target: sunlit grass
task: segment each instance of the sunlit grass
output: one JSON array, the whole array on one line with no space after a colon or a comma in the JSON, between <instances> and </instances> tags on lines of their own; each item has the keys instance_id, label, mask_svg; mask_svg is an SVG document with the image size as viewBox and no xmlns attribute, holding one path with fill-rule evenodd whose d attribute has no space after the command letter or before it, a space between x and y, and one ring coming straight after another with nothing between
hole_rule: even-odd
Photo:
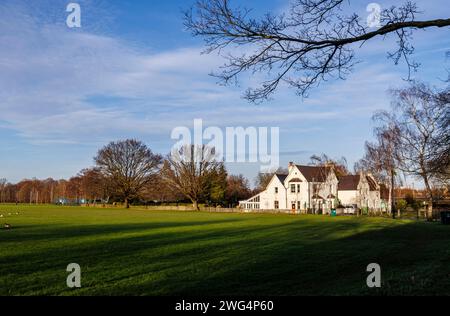
<instances>
[{"instance_id":1,"label":"sunlit grass","mask_svg":"<svg viewBox=\"0 0 450 316\"><path fill-rule=\"evenodd\" d=\"M237 295L360 294L450 294L450 228L439 224L409 221L394 221L390 219L372 218L239 214L157 212L140 209L100 209L76 207L0 205L0 225L11 223L13 230L0 230L0 295L208 295L231 294ZM379 263L382 268L383 285L381 289L368 289L366 285L366 266L372 262ZM80 264L82 271L82 289L66 288L66 266L72 262Z\"/></svg>"}]
</instances>

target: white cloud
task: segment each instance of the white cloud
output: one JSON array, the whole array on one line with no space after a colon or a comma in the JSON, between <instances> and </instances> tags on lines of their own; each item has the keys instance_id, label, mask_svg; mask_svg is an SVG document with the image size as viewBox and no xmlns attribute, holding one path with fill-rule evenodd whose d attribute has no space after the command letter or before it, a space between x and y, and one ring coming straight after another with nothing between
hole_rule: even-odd
<instances>
[{"instance_id":1,"label":"white cloud","mask_svg":"<svg viewBox=\"0 0 450 316\"><path fill-rule=\"evenodd\" d=\"M3 125L13 129L24 138L35 143L62 142L97 142L111 139L115 137L163 135L169 141L170 130L178 125L191 126L193 118L203 118L206 125L231 126L242 125L279 126L286 130L309 131L303 126L314 125L315 129L323 122L352 117L362 117L367 120L374 109L386 106L389 102L385 92L390 85L399 81L399 76L387 61L381 64L368 62L357 65L353 74L345 81L335 81L326 83L311 92L310 98L303 100L295 96L294 90L281 88L275 97L275 101L259 106L250 105L240 98L243 87L258 82L256 76L245 78L241 88L226 88L217 85L214 78L208 77L208 73L218 68L224 61L216 55L201 55L202 48L190 47L164 52L153 52L115 37L66 28L64 24L45 23L28 12L25 6L10 5L7 10L0 10L0 46L8 48L0 50L0 108ZM362 54L369 54L375 48L378 54L386 50L368 46Z\"/></svg>"},{"instance_id":2,"label":"white cloud","mask_svg":"<svg viewBox=\"0 0 450 316\"><path fill-rule=\"evenodd\" d=\"M60 25L42 25L38 23L20 7L10 7L7 14L0 14L0 19L4 27L0 28L0 46L8 49L0 50L0 99L1 119L23 136L32 140L74 141L92 139L92 135L101 136L120 133L137 133L148 134L168 124L160 119L169 109L178 106L203 106L224 98L229 92L218 87L206 74L218 65L216 56L200 56L200 48L186 48L164 53L147 53L115 38L75 31ZM93 96L122 98L124 103L120 105L98 104L88 101ZM171 117L176 120L178 114L174 113ZM135 111L148 113L143 116ZM127 108L127 101L131 104L131 108Z\"/></svg>"}]
</instances>

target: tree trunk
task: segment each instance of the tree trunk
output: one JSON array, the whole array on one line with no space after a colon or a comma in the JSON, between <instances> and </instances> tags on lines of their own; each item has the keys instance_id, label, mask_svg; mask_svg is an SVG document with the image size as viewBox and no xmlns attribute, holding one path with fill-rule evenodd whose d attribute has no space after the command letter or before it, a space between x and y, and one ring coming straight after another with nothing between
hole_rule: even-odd
<instances>
[{"instance_id":1,"label":"tree trunk","mask_svg":"<svg viewBox=\"0 0 450 316\"><path fill-rule=\"evenodd\" d=\"M129 203L128 197L127 199L126 197L124 203L125 201L125 208L128 209L130 208Z\"/></svg>"},{"instance_id":2,"label":"tree trunk","mask_svg":"<svg viewBox=\"0 0 450 316\"><path fill-rule=\"evenodd\" d=\"M433 216L433 210L432 212L433 206L433 196L431 187L429 183L428 177L425 175L423 175L423 178L427 193L428 203L429 203L427 207L427 220L431 220Z\"/></svg>"},{"instance_id":3,"label":"tree trunk","mask_svg":"<svg viewBox=\"0 0 450 316\"><path fill-rule=\"evenodd\" d=\"M389 201L391 212L393 219L397 218L396 217L395 210L394 191L394 187L395 177L394 172L395 171L391 170L390 178L389 197Z\"/></svg>"},{"instance_id":4,"label":"tree trunk","mask_svg":"<svg viewBox=\"0 0 450 316\"><path fill-rule=\"evenodd\" d=\"M191 201L193 202L193 206L194 210L199 211L200 209L198 203L198 201Z\"/></svg>"}]
</instances>

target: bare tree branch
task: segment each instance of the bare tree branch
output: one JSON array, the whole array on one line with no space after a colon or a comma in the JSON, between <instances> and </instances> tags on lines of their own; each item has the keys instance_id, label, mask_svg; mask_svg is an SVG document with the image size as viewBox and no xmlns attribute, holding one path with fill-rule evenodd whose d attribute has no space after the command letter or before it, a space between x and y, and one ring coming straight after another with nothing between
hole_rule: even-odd
<instances>
[{"instance_id":1,"label":"bare tree branch","mask_svg":"<svg viewBox=\"0 0 450 316\"><path fill-rule=\"evenodd\" d=\"M245 8L232 8L228 0L199 0L185 15L185 25L192 34L203 38L206 43L206 53L217 51L227 59L227 63L222 67L221 72L214 74L223 84L236 83L240 75L245 72L265 74L268 79L263 80L259 87L246 89L245 98L253 102L260 102L269 98L283 82L295 89L299 95L306 96L311 88L330 78L344 79L349 74L356 62L352 43L363 43L379 36L396 35L399 49L387 55L397 64L403 59L409 68L408 78L419 65L410 59L415 49L411 44L413 30L434 27L450 27L450 19L440 19L425 21L415 20L419 12L415 4L409 1L399 7L394 6L381 12L380 20L381 26L373 31L363 24L362 19L356 13L348 16L342 15L343 0L294 0L288 14L273 15L267 14L259 20L251 17L252 11ZM235 48L243 47L248 53L238 54ZM231 49L234 53L223 53Z\"/></svg>"}]
</instances>

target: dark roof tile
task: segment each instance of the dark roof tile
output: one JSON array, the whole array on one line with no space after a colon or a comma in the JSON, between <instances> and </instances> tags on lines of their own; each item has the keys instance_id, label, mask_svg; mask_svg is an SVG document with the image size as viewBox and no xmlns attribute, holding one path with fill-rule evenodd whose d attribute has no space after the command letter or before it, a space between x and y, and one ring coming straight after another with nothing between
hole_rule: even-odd
<instances>
[{"instance_id":1,"label":"dark roof tile","mask_svg":"<svg viewBox=\"0 0 450 316\"><path fill-rule=\"evenodd\" d=\"M328 167L318 166L310 166L296 165L296 166L306 179L309 182L325 182L328 175L332 168Z\"/></svg>"},{"instance_id":2,"label":"dark roof tile","mask_svg":"<svg viewBox=\"0 0 450 316\"><path fill-rule=\"evenodd\" d=\"M286 174L276 174L277 178L281 181L282 184L283 182L283 185L286 178L288 175Z\"/></svg>"},{"instance_id":3,"label":"dark roof tile","mask_svg":"<svg viewBox=\"0 0 450 316\"><path fill-rule=\"evenodd\" d=\"M370 190L371 191L377 191L377 184L372 177L368 176L366 176L366 178L369 184Z\"/></svg>"},{"instance_id":4,"label":"dark roof tile","mask_svg":"<svg viewBox=\"0 0 450 316\"><path fill-rule=\"evenodd\" d=\"M338 179L339 180L338 185L338 190L344 191L349 190L357 190L358 185L360 181L360 175L348 175L344 176L340 176Z\"/></svg>"}]
</instances>

